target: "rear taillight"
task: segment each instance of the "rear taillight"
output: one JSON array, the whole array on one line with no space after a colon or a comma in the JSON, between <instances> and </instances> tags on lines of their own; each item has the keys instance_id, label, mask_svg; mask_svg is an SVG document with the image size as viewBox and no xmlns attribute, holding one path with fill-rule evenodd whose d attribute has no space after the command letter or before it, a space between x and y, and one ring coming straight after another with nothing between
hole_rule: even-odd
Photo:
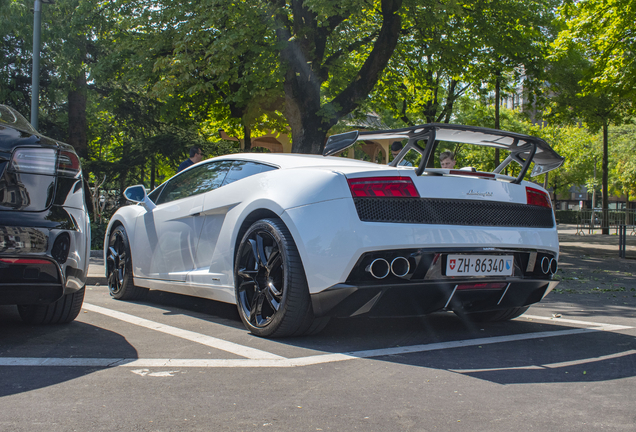
<instances>
[{"instance_id":1,"label":"rear taillight","mask_svg":"<svg viewBox=\"0 0 636 432\"><path fill-rule=\"evenodd\" d=\"M348 179L349 186L353 197L419 197L419 194L411 179L407 177L369 177L367 178L362 178Z\"/></svg>"},{"instance_id":2,"label":"rear taillight","mask_svg":"<svg viewBox=\"0 0 636 432\"><path fill-rule=\"evenodd\" d=\"M11 164L12 169L17 172L52 175L55 174L57 153L55 149L39 148L19 148L14 151Z\"/></svg>"},{"instance_id":3,"label":"rear taillight","mask_svg":"<svg viewBox=\"0 0 636 432\"><path fill-rule=\"evenodd\" d=\"M60 150L58 155L57 149L43 148L36 148L26 147L16 149L13 154L11 163L11 167L15 172L26 173L51 175L55 174L74 177L78 175L80 171L80 164L78 156L71 150Z\"/></svg>"},{"instance_id":4,"label":"rear taillight","mask_svg":"<svg viewBox=\"0 0 636 432\"><path fill-rule=\"evenodd\" d=\"M540 206L544 207L551 208L551 201L548 195L542 191L531 187L526 187L527 204L530 205Z\"/></svg>"},{"instance_id":5,"label":"rear taillight","mask_svg":"<svg viewBox=\"0 0 636 432\"><path fill-rule=\"evenodd\" d=\"M57 171L59 175L69 176L74 177L79 173L80 169L80 164L78 156L74 152L66 150L61 150L59 154L57 167Z\"/></svg>"}]
</instances>

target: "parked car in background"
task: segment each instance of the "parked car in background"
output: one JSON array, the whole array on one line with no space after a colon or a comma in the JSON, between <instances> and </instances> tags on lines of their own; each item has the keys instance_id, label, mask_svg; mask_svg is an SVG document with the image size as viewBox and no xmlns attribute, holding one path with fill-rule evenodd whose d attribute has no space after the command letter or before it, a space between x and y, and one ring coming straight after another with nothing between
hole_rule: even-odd
<instances>
[{"instance_id":1,"label":"parked car in background","mask_svg":"<svg viewBox=\"0 0 636 432\"><path fill-rule=\"evenodd\" d=\"M76 318L83 303L90 251L90 223L85 201L80 162L72 146L40 135L16 110L0 104L0 305L17 305L20 316L28 323L43 324L68 323Z\"/></svg>"},{"instance_id":2,"label":"parked car in background","mask_svg":"<svg viewBox=\"0 0 636 432\"><path fill-rule=\"evenodd\" d=\"M524 180L525 174L538 175L559 167L564 160L541 139L500 130L445 124L431 124L396 130L363 133L353 132L329 137L324 155L260 154L233 154L203 161L175 175L149 194L142 185L127 188L125 198L139 205L120 208L111 218L106 234L104 250L109 290L114 299L137 299L153 288L236 304L246 328L258 336L277 337L316 333L334 316L415 316L448 309L472 320L508 320L518 316L553 289L559 250L556 226L549 196L541 186ZM500 148L505 161L491 173L471 169L428 168L439 141ZM361 140L405 140L404 149L389 166L332 156ZM421 155L417 168L398 165L409 150ZM512 161L518 165L513 176L502 173Z\"/></svg>"}]
</instances>

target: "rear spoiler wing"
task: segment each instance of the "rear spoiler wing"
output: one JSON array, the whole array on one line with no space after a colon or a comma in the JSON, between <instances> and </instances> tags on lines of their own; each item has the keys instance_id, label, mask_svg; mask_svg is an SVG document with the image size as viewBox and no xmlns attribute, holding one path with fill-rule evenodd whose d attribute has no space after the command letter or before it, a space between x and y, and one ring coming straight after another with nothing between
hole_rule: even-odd
<instances>
[{"instance_id":1,"label":"rear spoiler wing","mask_svg":"<svg viewBox=\"0 0 636 432\"><path fill-rule=\"evenodd\" d=\"M416 170L418 176L422 175L438 142L442 141L473 144L504 149L510 152L509 156L495 169L493 173L499 173L513 161L522 166L521 172L514 183L520 183L534 161L534 166L530 175L532 177L546 173L559 167L563 164L564 158L558 154L542 139L528 135L488 128L440 123L433 123L400 129L363 132L355 131L329 136L322 156L329 156L340 152L353 145L356 141L388 139L399 141L409 140L400 153L389 165L396 166L402 160L409 150L413 149L422 155L420 163ZM419 143L425 141L424 147Z\"/></svg>"}]
</instances>

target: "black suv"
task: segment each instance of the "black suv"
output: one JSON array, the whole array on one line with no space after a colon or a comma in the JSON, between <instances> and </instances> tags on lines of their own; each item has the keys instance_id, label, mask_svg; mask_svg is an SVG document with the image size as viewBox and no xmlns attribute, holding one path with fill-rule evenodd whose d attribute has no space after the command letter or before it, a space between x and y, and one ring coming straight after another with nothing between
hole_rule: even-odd
<instances>
[{"instance_id":1,"label":"black suv","mask_svg":"<svg viewBox=\"0 0 636 432\"><path fill-rule=\"evenodd\" d=\"M76 318L82 306L90 254L90 222L86 206L80 162L72 146L54 140L41 135L16 110L0 104L0 305L17 305L20 316L28 323L41 324L68 323Z\"/></svg>"}]
</instances>

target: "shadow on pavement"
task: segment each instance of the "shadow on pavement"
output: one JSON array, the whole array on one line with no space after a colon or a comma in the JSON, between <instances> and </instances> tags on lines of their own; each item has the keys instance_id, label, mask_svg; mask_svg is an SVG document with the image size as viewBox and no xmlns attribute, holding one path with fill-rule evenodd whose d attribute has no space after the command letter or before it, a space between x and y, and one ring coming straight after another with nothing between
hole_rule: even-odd
<instances>
[{"instance_id":1,"label":"shadow on pavement","mask_svg":"<svg viewBox=\"0 0 636 432\"><path fill-rule=\"evenodd\" d=\"M122 336L114 332L98 327L76 321L62 325L36 326L24 324L20 319L14 306L0 306L0 358L125 358L129 359L138 357L137 350ZM49 367L1 366L0 371L0 397L26 392L72 380L108 367L63 367L53 366Z\"/></svg>"}]
</instances>

